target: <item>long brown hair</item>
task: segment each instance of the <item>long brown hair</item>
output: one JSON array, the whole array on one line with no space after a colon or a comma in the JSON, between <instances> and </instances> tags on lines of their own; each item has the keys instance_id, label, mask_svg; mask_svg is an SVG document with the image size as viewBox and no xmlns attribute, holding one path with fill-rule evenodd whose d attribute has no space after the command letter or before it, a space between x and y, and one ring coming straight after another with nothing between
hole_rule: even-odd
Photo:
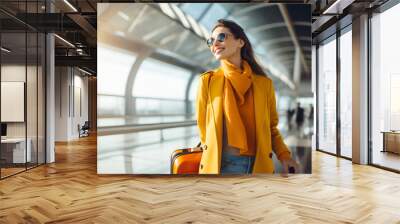
<instances>
[{"instance_id":1,"label":"long brown hair","mask_svg":"<svg viewBox=\"0 0 400 224\"><path fill-rule=\"evenodd\" d=\"M267 76L260 65L258 63L255 58L253 49L251 44L247 36L242 28L236 23L230 20L220 19L219 19L212 29L212 33L217 27L224 27L228 28L236 39L241 39L244 41L244 45L241 49L241 58L247 61L251 68L254 74L261 75Z\"/></svg>"}]
</instances>

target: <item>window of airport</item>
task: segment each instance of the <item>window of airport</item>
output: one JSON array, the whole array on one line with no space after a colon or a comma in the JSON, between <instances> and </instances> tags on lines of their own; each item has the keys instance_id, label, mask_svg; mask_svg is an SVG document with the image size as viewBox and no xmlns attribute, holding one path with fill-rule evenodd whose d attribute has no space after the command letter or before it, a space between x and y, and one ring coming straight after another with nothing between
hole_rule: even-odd
<instances>
[{"instance_id":1,"label":"window of airport","mask_svg":"<svg viewBox=\"0 0 400 224\"><path fill-rule=\"evenodd\" d=\"M158 123L185 121L186 117L186 89L190 87L189 81L191 77L191 73L189 70L154 59L149 58L144 61L139 70L137 75L132 94L136 101L135 123L141 124Z\"/></svg>"}]
</instances>

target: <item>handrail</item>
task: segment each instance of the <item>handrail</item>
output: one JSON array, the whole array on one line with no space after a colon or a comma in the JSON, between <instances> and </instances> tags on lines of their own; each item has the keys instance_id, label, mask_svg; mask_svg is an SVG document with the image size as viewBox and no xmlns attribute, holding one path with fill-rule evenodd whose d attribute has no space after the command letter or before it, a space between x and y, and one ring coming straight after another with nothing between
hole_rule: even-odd
<instances>
[{"instance_id":1,"label":"handrail","mask_svg":"<svg viewBox=\"0 0 400 224\"><path fill-rule=\"evenodd\" d=\"M114 126L98 127L97 134L99 136L111 135L122 134L132 133L139 132L157 130L182 127L192 126L197 124L197 120L193 120L189 121L177 122L162 123L139 125L138 124L130 125L120 125Z\"/></svg>"},{"instance_id":2,"label":"handrail","mask_svg":"<svg viewBox=\"0 0 400 224\"><path fill-rule=\"evenodd\" d=\"M132 96L133 99L137 99L152 100L167 101L184 102L185 102L185 99L166 98L152 97L146 97L136 96ZM113 97L121 98L125 98L125 95L121 95L105 94L98 94L98 96ZM188 101L194 101L194 99L192 99Z\"/></svg>"},{"instance_id":3,"label":"handrail","mask_svg":"<svg viewBox=\"0 0 400 224\"><path fill-rule=\"evenodd\" d=\"M188 114L183 113L179 114L164 114L158 113L160 114L144 114L126 115L98 115L98 119L106 119L113 118L130 119L142 117L191 117L195 115L194 113Z\"/></svg>"}]
</instances>

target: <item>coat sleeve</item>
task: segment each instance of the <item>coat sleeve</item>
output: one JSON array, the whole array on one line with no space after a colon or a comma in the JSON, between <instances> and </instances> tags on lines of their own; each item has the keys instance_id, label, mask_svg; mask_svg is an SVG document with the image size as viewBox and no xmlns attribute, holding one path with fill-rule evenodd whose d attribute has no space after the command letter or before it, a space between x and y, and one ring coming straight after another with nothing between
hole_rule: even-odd
<instances>
[{"instance_id":1,"label":"coat sleeve","mask_svg":"<svg viewBox=\"0 0 400 224\"><path fill-rule=\"evenodd\" d=\"M199 134L201 143L203 145L205 144L206 136L206 118L207 98L208 94L207 93L208 90L207 75L205 74L200 77L199 82L197 93L196 102L196 117Z\"/></svg>"},{"instance_id":2,"label":"coat sleeve","mask_svg":"<svg viewBox=\"0 0 400 224\"><path fill-rule=\"evenodd\" d=\"M290 151L284 142L282 137L278 128L279 119L276 107L276 101L274 85L273 86L272 80L268 80L269 82L268 100L270 113L270 126L271 134L272 148L279 160L286 159L290 159L291 157L291 153Z\"/></svg>"}]
</instances>

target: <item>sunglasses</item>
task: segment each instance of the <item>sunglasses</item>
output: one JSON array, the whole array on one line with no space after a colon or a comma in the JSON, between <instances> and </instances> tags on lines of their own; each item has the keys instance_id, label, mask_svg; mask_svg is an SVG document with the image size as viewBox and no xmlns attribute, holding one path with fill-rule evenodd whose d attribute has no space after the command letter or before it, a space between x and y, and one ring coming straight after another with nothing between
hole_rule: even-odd
<instances>
[{"instance_id":1,"label":"sunglasses","mask_svg":"<svg viewBox=\"0 0 400 224\"><path fill-rule=\"evenodd\" d=\"M211 45L212 47L216 39L219 42L224 42L227 37L228 36L232 34L226 33L219 33L215 39L213 38L214 37L208 38L206 42L208 47L209 47L210 49Z\"/></svg>"}]
</instances>

